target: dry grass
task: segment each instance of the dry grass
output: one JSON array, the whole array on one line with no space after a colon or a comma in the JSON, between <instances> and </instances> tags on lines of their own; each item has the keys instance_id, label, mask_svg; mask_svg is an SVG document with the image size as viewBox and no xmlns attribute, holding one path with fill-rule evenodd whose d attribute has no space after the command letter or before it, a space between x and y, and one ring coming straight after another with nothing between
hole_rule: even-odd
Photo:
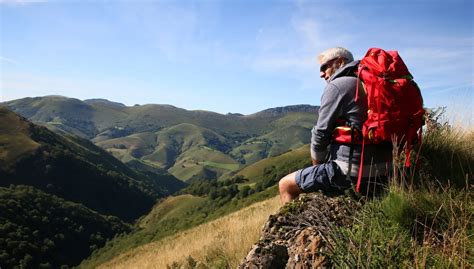
<instances>
[{"instance_id":1,"label":"dry grass","mask_svg":"<svg viewBox=\"0 0 474 269\"><path fill-rule=\"evenodd\" d=\"M165 268L174 262L183 263L187 257L192 256L197 262L206 262L214 255L218 255L226 260L226 263L232 268L236 268L240 261L246 255L250 248L260 237L262 226L269 216L277 211L280 206L278 196L256 204L247 208L173 236L140 247L121 255L114 259L100 266L99 268Z\"/></svg>"}]
</instances>

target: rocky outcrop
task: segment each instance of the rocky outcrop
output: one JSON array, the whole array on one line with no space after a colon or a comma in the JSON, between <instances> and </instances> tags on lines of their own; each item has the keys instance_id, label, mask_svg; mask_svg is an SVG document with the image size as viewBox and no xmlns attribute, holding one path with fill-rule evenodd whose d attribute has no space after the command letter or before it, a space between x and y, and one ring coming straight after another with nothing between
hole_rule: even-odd
<instances>
[{"instance_id":1,"label":"rocky outcrop","mask_svg":"<svg viewBox=\"0 0 474 269\"><path fill-rule=\"evenodd\" d=\"M245 259L241 263L239 267L243 269L262 268L320 268L328 266L326 255L331 249L331 233L337 227L347 227L353 224L353 215L357 210L361 208L361 203L347 196L329 197L319 193L314 193L300 196L297 200L284 206L278 214L270 216L263 228L263 233L260 239L252 248Z\"/></svg>"}]
</instances>

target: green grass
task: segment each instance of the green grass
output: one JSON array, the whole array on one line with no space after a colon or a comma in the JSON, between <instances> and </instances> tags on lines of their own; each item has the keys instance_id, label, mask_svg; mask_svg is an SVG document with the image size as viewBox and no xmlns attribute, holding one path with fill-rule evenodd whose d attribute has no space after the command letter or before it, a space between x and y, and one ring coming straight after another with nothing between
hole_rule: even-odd
<instances>
[{"instance_id":1,"label":"green grass","mask_svg":"<svg viewBox=\"0 0 474 269\"><path fill-rule=\"evenodd\" d=\"M228 170L233 171L237 170L239 168L239 164L235 164L221 163L212 162L204 161L206 162L202 162L198 163L201 164L205 166L210 167L219 168Z\"/></svg>"},{"instance_id":2,"label":"green grass","mask_svg":"<svg viewBox=\"0 0 474 269\"><path fill-rule=\"evenodd\" d=\"M279 128L296 127L302 127L307 129L311 129L314 125L317 120L317 115L312 113L308 113L296 112L298 113L294 113L288 114L276 120L272 123L275 127Z\"/></svg>"},{"instance_id":3,"label":"green grass","mask_svg":"<svg viewBox=\"0 0 474 269\"><path fill-rule=\"evenodd\" d=\"M362 210L356 214L354 225L349 228L335 229L331 235L332 243L328 252L331 267L382 268L472 268L474 264L474 212L473 173L474 157L472 151L474 144L472 131L455 130L447 126L437 126L437 128L429 129L421 146L420 163L417 169L408 174L398 173L387 196L377 199L368 200Z\"/></svg>"},{"instance_id":4,"label":"green grass","mask_svg":"<svg viewBox=\"0 0 474 269\"><path fill-rule=\"evenodd\" d=\"M174 197L170 197L159 204L145 217L137 223L135 231L129 234L117 237L113 240L107 243L105 247L97 251L90 257L81 263L80 268L94 268L103 263L118 255L134 248L163 238L191 228L203 223L213 220L231 213L253 204L275 196L278 192L278 186L273 186L261 192L255 193L243 199L233 199L223 204L218 200L213 200L206 198L185 195Z\"/></svg>"},{"instance_id":5,"label":"green grass","mask_svg":"<svg viewBox=\"0 0 474 269\"><path fill-rule=\"evenodd\" d=\"M355 217L356 223L350 228L337 229L331 235L333 240L332 249L329 255L332 265L336 267L381 268L468 268L474 265L473 253L474 245L473 237L474 206L472 190L464 189L446 189L442 192L426 189L410 192L393 187L389 195L382 199L369 202L364 207Z\"/></svg>"},{"instance_id":6,"label":"green grass","mask_svg":"<svg viewBox=\"0 0 474 269\"><path fill-rule=\"evenodd\" d=\"M288 174L306 166L310 165L309 149L309 145L305 145L297 149L289 151L278 156L273 157L264 159L246 167L239 171L235 176L242 176L250 180L250 182L257 182L263 180L269 176L265 173L265 169L268 169L273 167L278 168L284 169L283 174Z\"/></svg>"},{"instance_id":7,"label":"green grass","mask_svg":"<svg viewBox=\"0 0 474 269\"><path fill-rule=\"evenodd\" d=\"M0 126L0 168L7 169L14 165L16 161L22 157L30 154L39 147L38 143L31 139L30 134L30 129L27 122L22 120L16 115L10 112L6 109L0 106L0 118L3 122Z\"/></svg>"},{"instance_id":8,"label":"green grass","mask_svg":"<svg viewBox=\"0 0 474 269\"><path fill-rule=\"evenodd\" d=\"M163 202L159 203L152 209L150 213L143 218L138 221L137 224L138 226L147 230L153 233L160 233L156 230L159 230L163 224L167 222L181 219L195 210L199 210L205 203L206 199L202 197L198 197L190 195L183 195L179 196L166 198Z\"/></svg>"}]
</instances>

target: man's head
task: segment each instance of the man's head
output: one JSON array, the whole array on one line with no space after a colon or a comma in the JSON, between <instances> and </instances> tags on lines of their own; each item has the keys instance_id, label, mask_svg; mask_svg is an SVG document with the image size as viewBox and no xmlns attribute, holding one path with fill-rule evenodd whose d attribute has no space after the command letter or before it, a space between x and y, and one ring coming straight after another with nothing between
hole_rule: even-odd
<instances>
[{"instance_id":1,"label":"man's head","mask_svg":"<svg viewBox=\"0 0 474 269\"><path fill-rule=\"evenodd\" d=\"M344 48L340 47L335 47L337 48L332 48L328 49L323 52L318 56L318 60L320 65L320 77L327 81L338 69L342 67L346 64L353 61L353 56L351 52Z\"/></svg>"}]
</instances>

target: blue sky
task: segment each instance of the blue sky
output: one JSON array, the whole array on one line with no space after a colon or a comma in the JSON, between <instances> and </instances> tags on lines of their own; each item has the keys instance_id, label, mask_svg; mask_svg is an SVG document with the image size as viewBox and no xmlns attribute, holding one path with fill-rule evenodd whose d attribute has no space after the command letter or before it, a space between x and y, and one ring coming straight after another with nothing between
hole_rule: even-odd
<instances>
[{"instance_id":1,"label":"blue sky","mask_svg":"<svg viewBox=\"0 0 474 269\"><path fill-rule=\"evenodd\" d=\"M361 58L370 46L399 51L422 90L426 107L447 106L449 111L468 116L472 124L474 47L473 1L440 0L410 1L266 1L209 0L205 1L20 1L0 0L1 16L1 45L0 49L1 81L1 102L31 96L60 95L82 99L103 98L131 105L152 103L173 105L181 108L207 110L222 113L230 112L248 114L272 107L300 104L318 105L325 83L320 79L316 59L318 53L330 47L342 46L351 50L356 58Z\"/></svg>"}]
</instances>

